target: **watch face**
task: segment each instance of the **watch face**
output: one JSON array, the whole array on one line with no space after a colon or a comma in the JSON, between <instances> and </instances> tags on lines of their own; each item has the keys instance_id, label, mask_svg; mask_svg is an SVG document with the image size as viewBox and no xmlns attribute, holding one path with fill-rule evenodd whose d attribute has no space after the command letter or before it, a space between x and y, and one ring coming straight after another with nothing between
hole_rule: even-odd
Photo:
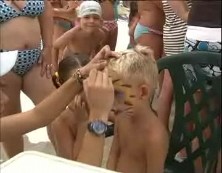
<instances>
[{"instance_id":1,"label":"watch face","mask_svg":"<svg viewBox=\"0 0 222 173\"><path fill-rule=\"evenodd\" d=\"M95 121L91 123L91 125L93 132L99 135L100 135L104 134L107 128L107 126L104 122L100 121Z\"/></svg>"}]
</instances>

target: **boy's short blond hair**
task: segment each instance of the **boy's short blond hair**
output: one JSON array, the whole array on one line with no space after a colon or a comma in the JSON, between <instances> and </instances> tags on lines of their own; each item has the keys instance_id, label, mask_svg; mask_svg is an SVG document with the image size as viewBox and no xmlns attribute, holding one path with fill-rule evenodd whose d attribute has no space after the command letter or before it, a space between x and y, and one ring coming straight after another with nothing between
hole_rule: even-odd
<instances>
[{"instance_id":1,"label":"boy's short blond hair","mask_svg":"<svg viewBox=\"0 0 222 173\"><path fill-rule=\"evenodd\" d=\"M109 61L108 65L108 69L112 71L119 76L124 79L130 81L135 82L139 84L148 84L152 90L152 94L158 86L158 70L156 62L154 56L153 51L148 47L138 45L134 47L136 48L129 49L120 53L121 55L119 58L115 59L114 58Z\"/></svg>"}]
</instances>

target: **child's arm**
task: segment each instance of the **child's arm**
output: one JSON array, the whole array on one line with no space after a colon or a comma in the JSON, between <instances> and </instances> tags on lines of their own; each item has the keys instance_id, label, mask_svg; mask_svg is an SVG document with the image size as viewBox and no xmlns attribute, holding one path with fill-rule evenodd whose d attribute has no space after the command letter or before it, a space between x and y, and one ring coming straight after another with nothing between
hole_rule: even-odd
<instances>
[{"instance_id":1,"label":"child's arm","mask_svg":"<svg viewBox=\"0 0 222 173\"><path fill-rule=\"evenodd\" d=\"M75 27L71 29L66 32L61 36L57 39L56 40L54 43L54 45L53 45L55 49L60 49L65 47L71 39L73 39L75 34L79 28L80 27Z\"/></svg>"},{"instance_id":2,"label":"child's arm","mask_svg":"<svg viewBox=\"0 0 222 173\"><path fill-rule=\"evenodd\" d=\"M72 160L76 160L77 154L75 147L75 142L79 140L77 137L78 125L79 124L83 122L87 121L88 115L86 115L86 109L85 104L82 100L81 96L78 94L62 113L59 118L58 118L52 123L51 127L53 134L55 146L55 149L58 156L66 158ZM67 120L68 117L73 117L68 119ZM69 126L72 125L72 127Z\"/></svg>"},{"instance_id":3,"label":"child's arm","mask_svg":"<svg viewBox=\"0 0 222 173\"><path fill-rule=\"evenodd\" d=\"M79 81L76 77L72 77L65 82L62 86L51 94L36 106L36 107L29 111L16 114L5 117L0 118L1 123L0 128L0 141L4 141L11 138L15 136L21 135L36 129L47 125L53 121L57 117L58 117L65 108L70 101L81 91L82 87ZM106 64L102 60L110 56L114 56L119 57L113 52L111 52L108 46L105 46L88 64L80 68L80 71L83 76L87 76L91 70L99 69L103 69ZM105 90L107 87L98 87L96 83L96 87L99 91L97 92L93 91L95 100L98 100L98 96L101 92L101 88ZM102 97L106 100L105 103L107 102L107 96L102 93L99 98ZM83 161L89 152L83 152ZM104 107L104 100L98 103ZM90 93L91 91L92 87L88 89ZM89 143L86 139L86 145ZM101 141L94 140L99 143ZM92 85L96 82L93 80L94 83L90 84ZM1 104L1 109L4 105ZM111 78L110 83L112 84ZM113 102L110 103L113 104ZM79 75L74 75L77 76ZM93 101L96 102L98 101ZM108 114L107 117L108 119Z\"/></svg>"},{"instance_id":4,"label":"child's arm","mask_svg":"<svg viewBox=\"0 0 222 173\"><path fill-rule=\"evenodd\" d=\"M71 130L68 123L62 118L65 116L73 116L71 111L67 109L63 111L63 113L59 116L61 116L51 123L52 138L51 141L54 146L56 153L59 156L67 159L74 160L72 156L73 155L73 151L74 141L76 137L76 130L74 130L73 129L75 129L75 122L69 122L73 124L72 130Z\"/></svg>"},{"instance_id":5,"label":"child's arm","mask_svg":"<svg viewBox=\"0 0 222 173\"><path fill-rule=\"evenodd\" d=\"M75 95L79 93L82 87L79 83L77 78L72 77L67 81L58 89L51 94L36 106L36 107L29 111L16 114L6 117L1 118L1 122L0 131L1 132L0 139L2 141L12 138L15 136L24 134L33 130L47 125L51 122L57 117L58 117L65 108L68 103L72 100Z\"/></svg>"},{"instance_id":6,"label":"child's arm","mask_svg":"<svg viewBox=\"0 0 222 173\"><path fill-rule=\"evenodd\" d=\"M166 136L163 137L163 135L158 135L158 133L157 131L154 135L150 135L147 141L146 157L147 162L146 173L162 173L164 172L164 168L165 160L167 155L168 149L168 137ZM167 133L166 134L167 136Z\"/></svg>"},{"instance_id":7,"label":"child's arm","mask_svg":"<svg viewBox=\"0 0 222 173\"><path fill-rule=\"evenodd\" d=\"M106 68L103 72L94 70L91 71L88 78L83 82L84 90L89 108L90 112L89 117L89 121L100 120L106 123L108 119L108 114L110 111L112 107L114 99L114 91L111 78L109 78L107 69ZM77 156L77 161L83 162L88 164L101 167L103 156L104 147L105 141L105 135L102 135L98 136L94 134L88 130L86 130L79 153L78 158ZM96 60L96 56L95 58L91 61Z\"/></svg>"},{"instance_id":8,"label":"child's arm","mask_svg":"<svg viewBox=\"0 0 222 173\"><path fill-rule=\"evenodd\" d=\"M99 52L101 49L101 48L105 46L105 40L106 42L105 36L106 38L105 32L101 29L99 29L99 35L100 41L95 51L95 53Z\"/></svg>"},{"instance_id":9,"label":"child's arm","mask_svg":"<svg viewBox=\"0 0 222 173\"><path fill-rule=\"evenodd\" d=\"M120 152L118 139L117 124L116 126L117 122L116 120L115 125L113 142L112 144L109 156L107 163L107 169L114 170L116 170L116 168Z\"/></svg>"},{"instance_id":10,"label":"child's arm","mask_svg":"<svg viewBox=\"0 0 222 173\"><path fill-rule=\"evenodd\" d=\"M77 0L79 1L68 1L68 4L69 8L74 8L72 7L76 8L82 3L81 0Z\"/></svg>"},{"instance_id":11,"label":"child's arm","mask_svg":"<svg viewBox=\"0 0 222 173\"><path fill-rule=\"evenodd\" d=\"M57 39L55 41L53 47L54 45L55 57L55 58L57 61L57 63L60 58L59 56L61 51L64 51L70 40L73 39L74 36L76 31L77 31L77 28L73 28L71 29L66 32L61 36Z\"/></svg>"},{"instance_id":12,"label":"child's arm","mask_svg":"<svg viewBox=\"0 0 222 173\"><path fill-rule=\"evenodd\" d=\"M171 7L176 14L177 15L183 20L184 20L186 23L188 19L189 9L187 2L185 0L177 1L168 0L168 2Z\"/></svg>"},{"instance_id":13,"label":"child's arm","mask_svg":"<svg viewBox=\"0 0 222 173\"><path fill-rule=\"evenodd\" d=\"M53 8L53 16L54 18L58 18L66 20L70 22L72 22L76 19L77 15L76 12L76 7L78 6L72 6L70 7L66 8L68 7L58 8Z\"/></svg>"}]
</instances>

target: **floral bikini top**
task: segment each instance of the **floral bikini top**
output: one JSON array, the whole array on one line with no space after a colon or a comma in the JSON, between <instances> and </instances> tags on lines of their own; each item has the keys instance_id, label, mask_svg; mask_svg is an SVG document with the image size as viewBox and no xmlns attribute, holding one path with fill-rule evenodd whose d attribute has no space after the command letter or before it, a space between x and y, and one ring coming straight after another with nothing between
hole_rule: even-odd
<instances>
[{"instance_id":1,"label":"floral bikini top","mask_svg":"<svg viewBox=\"0 0 222 173\"><path fill-rule=\"evenodd\" d=\"M21 10L16 10L12 7L6 3L5 4L4 0L0 0L0 23L5 22L16 17L22 16L26 16L35 17L40 15L44 10L44 1L42 0L27 0L26 3L25 7Z\"/></svg>"}]
</instances>

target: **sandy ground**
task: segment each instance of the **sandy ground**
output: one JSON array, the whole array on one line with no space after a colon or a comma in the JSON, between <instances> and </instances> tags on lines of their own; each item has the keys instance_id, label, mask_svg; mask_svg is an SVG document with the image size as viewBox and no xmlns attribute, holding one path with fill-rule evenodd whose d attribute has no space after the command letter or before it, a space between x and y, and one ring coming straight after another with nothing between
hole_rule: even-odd
<instances>
[{"instance_id":1,"label":"sandy ground","mask_svg":"<svg viewBox=\"0 0 222 173\"><path fill-rule=\"evenodd\" d=\"M33 131L24 135L25 146L24 150L26 151L31 150L38 151L49 154L55 155L55 151L50 142L47 135L46 129L45 127ZM119 20L118 23L119 28L117 45L116 48L117 51L126 49L127 46L129 41L128 32L128 25L126 21ZM22 111L26 111L31 109L35 106L33 104L27 96L22 93L21 94ZM113 138L107 138L106 141L104 156L104 165L107 159L107 155L108 155L112 139ZM7 160L7 157L1 145L0 150L0 158L1 162Z\"/></svg>"}]
</instances>

